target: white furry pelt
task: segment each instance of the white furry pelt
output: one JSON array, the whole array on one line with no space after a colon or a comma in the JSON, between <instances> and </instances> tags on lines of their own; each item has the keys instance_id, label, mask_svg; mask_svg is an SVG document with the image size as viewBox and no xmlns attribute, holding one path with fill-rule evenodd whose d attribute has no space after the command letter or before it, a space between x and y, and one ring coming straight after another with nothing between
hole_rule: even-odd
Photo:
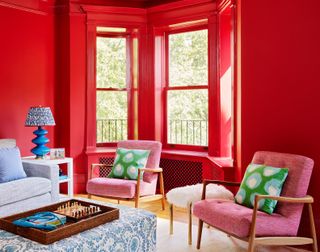
<instances>
[{"instance_id":1,"label":"white furry pelt","mask_svg":"<svg viewBox=\"0 0 320 252\"><path fill-rule=\"evenodd\" d=\"M186 208L191 202L193 203L197 201L201 200L202 192L203 188L203 184L195 184L197 185L193 185L175 188L169 191L166 195L168 202L174 205L179 207ZM206 188L206 199L210 198L221 199L234 200L234 196L232 192L227 189L223 186L215 184L209 184Z\"/></svg>"}]
</instances>

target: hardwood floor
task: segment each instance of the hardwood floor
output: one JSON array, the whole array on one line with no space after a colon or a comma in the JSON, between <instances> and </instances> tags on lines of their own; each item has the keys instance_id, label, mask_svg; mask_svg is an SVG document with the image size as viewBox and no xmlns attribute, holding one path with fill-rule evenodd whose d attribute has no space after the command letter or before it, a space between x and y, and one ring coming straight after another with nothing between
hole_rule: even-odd
<instances>
[{"instance_id":1,"label":"hardwood floor","mask_svg":"<svg viewBox=\"0 0 320 252\"><path fill-rule=\"evenodd\" d=\"M161 205L161 201L159 200L160 201L156 201L140 203L140 208L147 210L156 214L158 218L169 219L169 205L166 201L166 206L164 212L162 209ZM174 220L177 221L187 223L188 219L187 210L182 208L179 208L175 207L174 210ZM92 199L101 201L114 203L117 204L117 200L106 199L106 198L96 196L92 196ZM120 204L123 205L134 207L134 201L120 201ZM88 198L88 194L78 194L74 197L79 197ZM197 218L193 217L193 222L194 224L198 223Z\"/></svg>"}]
</instances>

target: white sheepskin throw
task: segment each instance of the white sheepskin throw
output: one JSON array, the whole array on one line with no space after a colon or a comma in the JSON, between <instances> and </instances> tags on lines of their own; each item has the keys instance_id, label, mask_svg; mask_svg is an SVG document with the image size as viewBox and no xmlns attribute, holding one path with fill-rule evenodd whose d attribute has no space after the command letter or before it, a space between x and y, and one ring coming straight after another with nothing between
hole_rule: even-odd
<instances>
[{"instance_id":1,"label":"white sheepskin throw","mask_svg":"<svg viewBox=\"0 0 320 252\"><path fill-rule=\"evenodd\" d=\"M186 208L191 203L201 200L202 192L203 188L203 184L195 184L197 185L193 185L175 188L169 191L166 195L168 202L174 205L179 207ZM206 199L211 198L219 199L234 200L234 196L232 192L227 189L223 186L215 184L208 184L206 188Z\"/></svg>"}]
</instances>

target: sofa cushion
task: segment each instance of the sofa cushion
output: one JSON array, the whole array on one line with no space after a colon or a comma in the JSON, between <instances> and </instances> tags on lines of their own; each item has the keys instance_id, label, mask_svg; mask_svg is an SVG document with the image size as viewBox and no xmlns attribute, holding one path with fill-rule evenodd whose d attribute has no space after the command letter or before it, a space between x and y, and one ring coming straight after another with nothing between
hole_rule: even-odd
<instances>
[{"instance_id":1,"label":"sofa cushion","mask_svg":"<svg viewBox=\"0 0 320 252\"><path fill-rule=\"evenodd\" d=\"M26 174L23 168L19 150L18 146L13 148L0 148L0 183L2 183L18 179L25 178Z\"/></svg>"},{"instance_id":2,"label":"sofa cushion","mask_svg":"<svg viewBox=\"0 0 320 252\"><path fill-rule=\"evenodd\" d=\"M194 203L193 214L208 224L239 237L246 237L249 235L250 227L252 219L253 209L237 204L232 201L227 201L216 199L208 199ZM257 210L256 233L257 236L273 235L276 236L294 236L297 234L297 230L291 221L291 220L279 214L275 213L271 215Z\"/></svg>"},{"instance_id":3,"label":"sofa cushion","mask_svg":"<svg viewBox=\"0 0 320 252\"><path fill-rule=\"evenodd\" d=\"M49 179L37 177L29 177L21 179L12 181L5 183L0 183L0 206L12 203L40 195L47 193L51 191L51 183Z\"/></svg>"}]
</instances>

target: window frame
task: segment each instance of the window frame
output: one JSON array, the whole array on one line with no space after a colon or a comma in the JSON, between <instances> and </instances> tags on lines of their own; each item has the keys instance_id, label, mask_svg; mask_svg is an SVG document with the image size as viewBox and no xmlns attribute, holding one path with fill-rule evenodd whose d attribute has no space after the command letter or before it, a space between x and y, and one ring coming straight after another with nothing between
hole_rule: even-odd
<instances>
[{"instance_id":1,"label":"window frame","mask_svg":"<svg viewBox=\"0 0 320 252\"><path fill-rule=\"evenodd\" d=\"M210 101L209 88L210 84L209 71L210 73L209 65L209 47L210 49L209 40L209 28L207 23L204 24L202 20L200 20L199 24L192 24L189 26L184 25L181 27L170 28L164 31L165 55L165 80L163 88L163 134L163 144L164 148L169 149L176 149L194 151L200 151L207 152L209 147L209 134L210 128L209 111ZM176 90L203 90L206 89L208 93L208 133L207 137L208 139L207 146L196 145L182 144L169 143L168 140L168 92ZM169 36L175 34L190 32L199 31L201 30L207 30L208 34L208 67L208 80L207 85L201 85L179 86L170 86L169 79Z\"/></svg>"},{"instance_id":2,"label":"window frame","mask_svg":"<svg viewBox=\"0 0 320 252\"><path fill-rule=\"evenodd\" d=\"M97 91L111 91L122 92L126 91L127 93L127 139L133 139L135 130L134 115L134 93L137 92L137 87L134 87L133 78L133 64L134 66L133 57L134 51L133 44L133 39L137 37L132 29L127 29L127 32L96 32L96 38L100 37L111 38L125 38L126 40L126 84L126 88L98 88L96 80L96 55L97 49L95 49L95 106L97 106L97 99L96 97ZM111 142L107 142L97 143L97 127L96 125L95 133L95 137L96 147L113 147L117 146L118 141ZM95 109L95 124L97 124L96 111Z\"/></svg>"}]
</instances>

